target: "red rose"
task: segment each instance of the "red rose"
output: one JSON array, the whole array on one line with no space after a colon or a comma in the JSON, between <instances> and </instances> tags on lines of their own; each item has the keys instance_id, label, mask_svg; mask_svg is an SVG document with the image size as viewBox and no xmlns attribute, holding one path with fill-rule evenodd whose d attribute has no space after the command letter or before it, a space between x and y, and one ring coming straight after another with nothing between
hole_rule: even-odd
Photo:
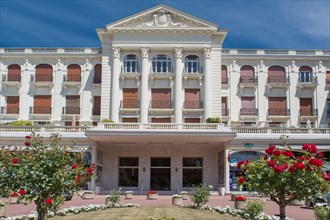
<instances>
[{"instance_id":1,"label":"red rose","mask_svg":"<svg viewBox=\"0 0 330 220\"><path fill-rule=\"evenodd\" d=\"M281 173L285 171L285 167L283 166L276 166L275 165L274 170L276 173Z\"/></svg>"},{"instance_id":2,"label":"red rose","mask_svg":"<svg viewBox=\"0 0 330 220\"><path fill-rule=\"evenodd\" d=\"M26 141L25 144L25 146L30 146L31 145L30 142Z\"/></svg>"},{"instance_id":3,"label":"red rose","mask_svg":"<svg viewBox=\"0 0 330 220\"><path fill-rule=\"evenodd\" d=\"M26 191L23 189L22 188L19 192L20 195L22 196L26 194Z\"/></svg>"},{"instance_id":4,"label":"red rose","mask_svg":"<svg viewBox=\"0 0 330 220\"><path fill-rule=\"evenodd\" d=\"M323 160L321 159L317 159L317 166L320 167L323 165Z\"/></svg>"},{"instance_id":5,"label":"red rose","mask_svg":"<svg viewBox=\"0 0 330 220\"><path fill-rule=\"evenodd\" d=\"M51 205L53 203L52 198L47 198L46 200L46 204L49 205Z\"/></svg>"},{"instance_id":6,"label":"red rose","mask_svg":"<svg viewBox=\"0 0 330 220\"><path fill-rule=\"evenodd\" d=\"M278 150L274 150L273 153L273 155L278 156L280 156L281 152Z\"/></svg>"},{"instance_id":7,"label":"red rose","mask_svg":"<svg viewBox=\"0 0 330 220\"><path fill-rule=\"evenodd\" d=\"M304 144L302 147L303 150L306 150L310 148L310 144Z\"/></svg>"},{"instance_id":8,"label":"red rose","mask_svg":"<svg viewBox=\"0 0 330 220\"><path fill-rule=\"evenodd\" d=\"M304 169L305 166L304 165L302 162L298 162L294 164L295 167L300 170Z\"/></svg>"},{"instance_id":9,"label":"red rose","mask_svg":"<svg viewBox=\"0 0 330 220\"><path fill-rule=\"evenodd\" d=\"M285 169L289 168L289 165L287 164L285 164L283 165Z\"/></svg>"},{"instance_id":10,"label":"red rose","mask_svg":"<svg viewBox=\"0 0 330 220\"><path fill-rule=\"evenodd\" d=\"M242 161L239 161L237 164L237 168L240 169L241 168L241 164L242 165L246 162Z\"/></svg>"},{"instance_id":11,"label":"red rose","mask_svg":"<svg viewBox=\"0 0 330 220\"><path fill-rule=\"evenodd\" d=\"M277 147L276 146L272 145L268 147L270 148L269 149L273 150Z\"/></svg>"},{"instance_id":12,"label":"red rose","mask_svg":"<svg viewBox=\"0 0 330 220\"><path fill-rule=\"evenodd\" d=\"M306 150L309 152L312 153L317 153L317 149L315 144L310 144L310 148Z\"/></svg>"},{"instance_id":13,"label":"red rose","mask_svg":"<svg viewBox=\"0 0 330 220\"><path fill-rule=\"evenodd\" d=\"M318 152L316 155L316 157L321 158L325 157L324 156L324 155L322 152Z\"/></svg>"},{"instance_id":14,"label":"red rose","mask_svg":"<svg viewBox=\"0 0 330 220\"><path fill-rule=\"evenodd\" d=\"M294 172L295 167L294 166L290 166L288 171L291 173Z\"/></svg>"},{"instance_id":15,"label":"red rose","mask_svg":"<svg viewBox=\"0 0 330 220\"><path fill-rule=\"evenodd\" d=\"M95 169L96 165L95 163L94 163L92 163L92 167L94 167Z\"/></svg>"},{"instance_id":16,"label":"red rose","mask_svg":"<svg viewBox=\"0 0 330 220\"><path fill-rule=\"evenodd\" d=\"M270 167L274 167L276 164L277 163L273 160L269 160L268 165Z\"/></svg>"},{"instance_id":17,"label":"red rose","mask_svg":"<svg viewBox=\"0 0 330 220\"><path fill-rule=\"evenodd\" d=\"M92 174L93 173L93 169L90 167L88 167L87 170L88 173Z\"/></svg>"},{"instance_id":18,"label":"red rose","mask_svg":"<svg viewBox=\"0 0 330 220\"><path fill-rule=\"evenodd\" d=\"M246 201L246 197L242 196L236 196L234 197L235 201Z\"/></svg>"},{"instance_id":19,"label":"red rose","mask_svg":"<svg viewBox=\"0 0 330 220\"><path fill-rule=\"evenodd\" d=\"M82 177L78 175L77 177L76 175L76 179L78 183L80 182L81 178Z\"/></svg>"},{"instance_id":20,"label":"red rose","mask_svg":"<svg viewBox=\"0 0 330 220\"><path fill-rule=\"evenodd\" d=\"M24 137L27 139L31 139L31 136L28 135Z\"/></svg>"},{"instance_id":21,"label":"red rose","mask_svg":"<svg viewBox=\"0 0 330 220\"><path fill-rule=\"evenodd\" d=\"M268 148L264 151L269 155L272 155L273 151L272 149Z\"/></svg>"},{"instance_id":22,"label":"red rose","mask_svg":"<svg viewBox=\"0 0 330 220\"><path fill-rule=\"evenodd\" d=\"M266 154L265 153L263 158L266 160L268 159L268 155Z\"/></svg>"},{"instance_id":23,"label":"red rose","mask_svg":"<svg viewBox=\"0 0 330 220\"><path fill-rule=\"evenodd\" d=\"M323 160L321 159L311 158L309 161L310 164L313 165L318 166L319 167L323 165Z\"/></svg>"},{"instance_id":24,"label":"red rose","mask_svg":"<svg viewBox=\"0 0 330 220\"><path fill-rule=\"evenodd\" d=\"M19 160L16 156L15 158L11 158L13 159L11 160L13 164L18 164Z\"/></svg>"},{"instance_id":25,"label":"red rose","mask_svg":"<svg viewBox=\"0 0 330 220\"><path fill-rule=\"evenodd\" d=\"M18 197L19 195L19 194L15 192L9 195L12 197Z\"/></svg>"},{"instance_id":26,"label":"red rose","mask_svg":"<svg viewBox=\"0 0 330 220\"><path fill-rule=\"evenodd\" d=\"M240 177L239 180L239 182L243 184L246 180L245 179L244 177Z\"/></svg>"},{"instance_id":27,"label":"red rose","mask_svg":"<svg viewBox=\"0 0 330 220\"><path fill-rule=\"evenodd\" d=\"M311 167L310 166L306 166L306 170L309 171L313 171Z\"/></svg>"},{"instance_id":28,"label":"red rose","mask_svg":"<svg viewBox=\"0 0 330 220\"><path fill-rule=\"evenodd\" d=\"M284 150L282 153L282 155L287 156L292 158L293 156L294 158L294 154L290 151L288 150Z\"/></svg>"},{"instance_id":29,"label":"red rose","mask_svg":"<svg viewBox=\"0 0 330 220\"><path fill-rule=\"evenodd\" d=\"M75 165L72 165L72 169L76 169L78 165L77 164L73 164Z\"/></svg>"}]
</instances>

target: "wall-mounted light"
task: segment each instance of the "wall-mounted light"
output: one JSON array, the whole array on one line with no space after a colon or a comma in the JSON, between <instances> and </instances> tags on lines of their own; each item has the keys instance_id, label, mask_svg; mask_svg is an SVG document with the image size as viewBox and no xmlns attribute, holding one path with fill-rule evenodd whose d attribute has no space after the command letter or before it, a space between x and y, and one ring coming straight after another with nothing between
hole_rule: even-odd
<instances>
[{"instance_id":1,"label":"wall-mounted light","mask_svg":"<svg viewBox=\"0 0 330 220\"><path fill-rule=\"evenodd\" d=\"M178 168L175 168L175 171L178 172Z\"/></svg>"}]
</instances>

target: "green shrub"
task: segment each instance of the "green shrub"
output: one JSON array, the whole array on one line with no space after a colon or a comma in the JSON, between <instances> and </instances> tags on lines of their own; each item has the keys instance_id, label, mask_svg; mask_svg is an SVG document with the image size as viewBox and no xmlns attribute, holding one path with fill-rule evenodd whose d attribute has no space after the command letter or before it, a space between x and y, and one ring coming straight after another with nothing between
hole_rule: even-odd
<instances>
[{"instance_id":1,"label":"green shrub","mask_svg":"<svg viewBox=\"0 0 330 220\"><path fill-rule=\"evenodd\" d=\"M209 199L209 191L211 188L211 186L208 186L208 187L202 184L195 186L192 188L191 198L192 202L196 204L199 207L207 203Z\"/></svg>"},{"instance_id":2,"label":"green shrub","mask_svg":"<svg viewBox=\"0 0 330 220\"><path fill-rule=\"evenodd\" d=\"M329 220L330 218L330 206L326 206L324 207L320 206L316 206L314 209L314 213L317 220Z\"/></svg>"},{"instance_id":3,"label":"green shrub","mask_svg":"<svg viewBox=\"0 0 330 220\"><path fill-rule=\"evenodd\" d=\"M14 126L32 126L32 121L26 120L17 120L19 121L14 121L9 124L9 125Z\"/></svg>"},{"instance_id":4,"label":"green shrub","mask_svg":"<svg viewBox=\"0 0 330 220\"><path fill-rule=\"evenodd\" d=\"M108 197L107 195L107 198L110 204L110 206L112 206L119 202L120 198L120 190L118 189L112 189L110 193Z\"/></svg>"},{"instance_id":5,"label":"green shrub","mask_svg":"<svg viewBox=\"0 0 330 220\"><path fill-rule=\"evenodd\" d=\"M206 119L206 123L220 123L221 121L220 117L210 117Z\"/></svg>"},{"instance_id":6,"label":"green shrub","mask_svg":"<svg viewBox=\"0 0 330 220\"><path fill-rule=\"evenodd\" d=\"M251 219L255 219L260 213L264 211L265 207L263 203L259 201L255 200L253 201L248 201L248 202L245 208L245 212L249 214L250 218Z\"/></svg>"},{"instance_id":7,"label":"green shrub","mask_svg":"<svg viewBox=\"0 0 330 220\"><path fill-rule=\"evenodd\" d=\"M109 119L102 119L102 122L105 123L113 123L113 121Z\"/></svg>"}]
</instances>

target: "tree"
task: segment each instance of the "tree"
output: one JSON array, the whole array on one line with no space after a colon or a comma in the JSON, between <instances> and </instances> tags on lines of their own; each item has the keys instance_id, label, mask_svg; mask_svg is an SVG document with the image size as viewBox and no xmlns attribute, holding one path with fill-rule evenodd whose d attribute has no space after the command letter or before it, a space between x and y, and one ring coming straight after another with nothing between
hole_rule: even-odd
<instances>
[{"instance_id":1,"label":"tree","mask_svg":"<svg viewBox=\"0 0 330 220\"><path fill-rule=\"evenodd\" d=\"M298 156L297 157L290 151L290 147L285 142L285 136L283 147L270 146L265 150L266 154L264 156L253 161L241 161L236 165L243 170L245 177L244 182L249 190L254 190L261 194L270 196L270 199L279 205L280 215L280 219L284 220L286 216L285 211L286 206L294 199L303 200L318 193L323 193L329 188L330 174L324 174L322 169L324 163L323 158L323 154L317 150L315 144L304 144L301 148L305 151L304 155Z\"/></svg>"},{"instance_id":2,"label":"tree","mask_svg":"<svg viewBox=\"0 0 330 220\"><path fill-rule=\"evenodd\" d=\"M73 192L78 190L82 184L86 183L93 174L95 167L94 163L91 167L85 167L79 153L70 153L69 148L65 146L60 145L60 137L57 133L50 136L48 145L44 144L42 137L33 133L26 137L25 147L8 147L2 146L0 153L0 194L5 195L11 192L19 193L19 201L23 200L35 202L39 220L47 219L47 213L49 208L57 209L64 201L62 197L63 192Z\"/></svg>"}]
</instances>

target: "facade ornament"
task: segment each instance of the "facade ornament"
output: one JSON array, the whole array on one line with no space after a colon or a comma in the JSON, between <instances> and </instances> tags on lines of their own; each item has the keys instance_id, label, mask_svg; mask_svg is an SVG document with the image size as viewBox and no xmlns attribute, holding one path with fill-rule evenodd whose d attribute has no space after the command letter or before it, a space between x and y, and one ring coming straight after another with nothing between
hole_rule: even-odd
<instances>
[{"instance_id":1,"label":"facade ornament","mask_svg":"<svg viewBox=\"0 0 330 220\"><path fill-rule=\"evenodd\" d=\"M291 69L292 72L294 72L297 66L296 65L294 60L292 60Z\"/></svg>"},{"instance_id":2,"label":"facade ornament","mask_svg":"<svg viewBox=\"0 0 330 220\"><path fill-rule=\"evenodd\" d=\"M175 48L175 55L176 59L182 59L183 53L183 48Z\"/></svg>"},{"instance_id":3,"label":"facade ornament","mask_svg":"<svg viewBox=\"0 0 330 220\"><path fill-rule=\"evenodd\" d=\"M318 68L318 72L322 72L323 66L323 64L321 60L319 62Z\"/></svg>"},{"instance_id":4,"label":"facade ornament","mask_svg":"<svg viewBox=\"0 0 330 220\"><path fill-rule=\"evenodd\" d=\"M204 59L210 59L211 57L211 48L204 48Z\"/></svg>"},{"instance_id":5,"label":"facade ornament","mask_svg":"<svg viewBox=\"0 0 330 220\"><path fill-rule=\"evenodd\" d=\"M113 50L113 58L120 58L120 48L116 47L111 49Z\"/></svg>"},{"instance_id":6,"label":"facade ornament","mask_svg":"<svg viewBox=\"0 0 330 220\"><path fill-rule=\"evenodd\" d=\"M163 9L161 9L154 13L152 17L152 20L138 25L136 27L140 28L147 27L153 27L170 28L175 27L184 28L189 26L179 22L173 22L171 13Z\"/></svg>"},{"instance_id":7,"label":"facade ornament","mask_svg":"<svg viewBox=\"0 0 330 220\"><path fill-rule=\"evenodd\" d=\"M141 48L141 54L142 58L149 58L149 48Z\"/></svg>"}]
</instances>

